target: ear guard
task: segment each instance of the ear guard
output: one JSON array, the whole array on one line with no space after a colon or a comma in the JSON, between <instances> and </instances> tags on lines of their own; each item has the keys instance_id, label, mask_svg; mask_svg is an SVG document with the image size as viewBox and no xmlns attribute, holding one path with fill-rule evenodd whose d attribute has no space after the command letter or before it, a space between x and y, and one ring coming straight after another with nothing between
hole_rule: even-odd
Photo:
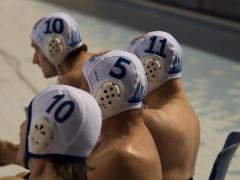
<instances>
[{"instance_id":1,"label":"ear guard","mask_svg":"<svg viewBox=\"0 0 240 180\"><path fill-rule=\"evenodd\" d=\"M51 36L53 37L49 37L47 44L48 50L49 55L52 57L58 57L60 58L64 53L64 48L65 50L63 40L62 41L61 37L57 36Z\"/></svg>"},{"instance_id":2,"label":"ear guard","mask_svg":"<svg viewBox=\"0 0 240 180\"><path fill-rule=\"evenodd\" d=\"M30 129L29 140L29 146L32 151L38 153L42 153L46 152L48 148L54 141L54 137L56 129L56 126L54 130L54 125L52 121L53 120L49 120L48 117L43 117L35 121L32 129Z\"/></svg>"},{"instance_id":3,"label":"ear guard","mask_svg":"<svg viewBox=\"0 0 240 180\"><path fill-rule=\"evenodd\" d=\"M164 63L162 58L158 56L154 56L154 55L152 56L148 56L144 58L142 62L145 70L149 86L154 86L154 84L155 84L162 80L165 72Z\"/></svg>"},{"instance_id":4,"label":"ear guard","mask_svg":"<svg viewBox=\"0 0 240 180\"><path fill-rule=\"evenodd\" d=\"M121 102L123 95L123 89L120 84L119 82L109 80L109 81L104 82L99 88L97 92L96 99L101 108L102 112L105 114L110 114L114 111L117 110Z\"/></svg>"}]
</instances>

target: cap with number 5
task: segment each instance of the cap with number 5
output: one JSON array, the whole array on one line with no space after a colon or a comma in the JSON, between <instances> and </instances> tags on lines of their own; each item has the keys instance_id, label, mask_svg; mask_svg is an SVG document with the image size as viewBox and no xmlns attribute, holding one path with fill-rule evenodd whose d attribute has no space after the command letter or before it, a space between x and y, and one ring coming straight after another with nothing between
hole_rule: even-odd
<instances>
[{"instance_id":1,"label":"cap with number 5","mask_svg":"<svg viewBox=\"0 0 240 180\"><path fill-rule=\"evenodd\" d=\"M91 152L98 140L100 133L102 119L100 109L94 97L82 90L72 87L64 85L53 85L38 94L31 102L28 108L28 115L27 126L24 161L25 163L25 167L28 167L28 162L30 157L39 158L44 158L61 160L65 161L84 162Z\"/></svg>"},{"instance_id":2,"label":"cap with number 5","mask_svg":"<svg viewBox=\"0 0 240 180\"><path fill-rule=\"evenodd\" d=\"M144 70L140 60L135 55L125 51L116 50L112 50L105 54L100 56L93 57L84 65L83 69L83 73L88 83L91 94L95 97L102 110L103 118L104 119L128 110L141 108L147 89L147 81Z\"/></svg>"}]
</instances>

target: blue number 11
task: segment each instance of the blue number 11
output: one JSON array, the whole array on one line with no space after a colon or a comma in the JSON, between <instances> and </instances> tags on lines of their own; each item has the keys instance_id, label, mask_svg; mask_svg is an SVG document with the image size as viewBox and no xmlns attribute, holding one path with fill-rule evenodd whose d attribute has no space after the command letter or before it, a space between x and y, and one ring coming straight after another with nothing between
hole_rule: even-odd
<instances>
[{"instance_id":1,"label":"blue number 11","mask_svg":"<svg viewBox=\"0 0 240 180\"><path fill-rule=\"evenodd\" d=\"M166 57L166 53L165 55L164 52L166 45L167 39L163 39L159 41L161 43L160 52L157 52L153 51L153 49L157 39L157 36L154 36L150 38L151 43L150 44L149 48L144 51L147 53L156 54L164 58Z\"/></svg>"}]
</instances>

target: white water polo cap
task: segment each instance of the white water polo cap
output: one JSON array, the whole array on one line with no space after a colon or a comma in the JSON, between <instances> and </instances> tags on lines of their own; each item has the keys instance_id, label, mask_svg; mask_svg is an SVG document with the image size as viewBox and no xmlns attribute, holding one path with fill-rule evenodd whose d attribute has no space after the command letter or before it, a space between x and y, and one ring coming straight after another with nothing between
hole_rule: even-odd
<instances>
[{"instance_id":1,"label":"white water polo cap","mask_svg":"<svg viewBox=\"0 0 240 180\"><path fill-rule=\"evenodd\" d=\"M183 52L181 46L173 36L166 32L160 31L153 31L155 32L150 32L132 41L126 50L134 54L141 60L145 70L148 81L148 92L150 92L169 80L180 77L181 75L182 68Z\"/></svg>"},{"instance_id":2,"label":"white water polo cap","mask_svg":"<svg viewBox=\"0 0 240 180\"><path fill-rule=\"evenodd\" d=\"M28 108L28 117L25 150L24 162L27 169L29 158L39 158L78 162L84 162L93 149L97 142L100 134L102 119L101 111L99 106L93 96L82 90L65 85L53 85L40 93L32 100Z\"/></svg>"},{"instance_id":3,"label":"white water polo cap","mask_svg":"<svg viewBox=\"0 0 240 180\"><path fill-rule=\"evenodd\" d=\"M77 23L72 17L65 13L60 12L58 13L54 13L44 17L38 21L32 30L32 39L42 51L44 54L54 66L58 66L70 52L81 46L83 43L80 34L79 27Z\"/></svg>"},{"instance_id":4,"label":"white water polo cap","mask_svg":"<svg viewBox=\"0 0 240 180\"><path fill-rule=\"evenodd\" d=\"M123 51L117 50L113 50L103 55L90 58L88 62L84 65L83 69L83 73L88 83L89 88L91 93L96 99L102 111L103 119L110 117L124 111L141 108L147 89L147 81L144 70L140 60L133 54Z\"/></svg>"}]
</instances>

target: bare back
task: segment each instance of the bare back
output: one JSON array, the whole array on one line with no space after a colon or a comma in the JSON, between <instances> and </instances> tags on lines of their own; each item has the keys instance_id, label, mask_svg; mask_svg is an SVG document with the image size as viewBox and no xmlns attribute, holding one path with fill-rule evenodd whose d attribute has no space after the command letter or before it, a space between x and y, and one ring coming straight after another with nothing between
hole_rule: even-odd
<instances>
[{"instance_id":1,"label":"bare back","mask_svg":"<svg viewBox=\"0 0 240 180\"><path fill-rule=\"evenodd\" d=\"M192 177L194 173L194 169L196 161L200 140L200 127L198 118L196 114L193 110L184 92L182 92L168 100L164 100L160 103L158 107L150 108L144 110L144 120L146 125L150 131L153 137L158 150L159 155L161 160L163 175L163 180L186 180Z\"/></svg>"}]
</instances>

